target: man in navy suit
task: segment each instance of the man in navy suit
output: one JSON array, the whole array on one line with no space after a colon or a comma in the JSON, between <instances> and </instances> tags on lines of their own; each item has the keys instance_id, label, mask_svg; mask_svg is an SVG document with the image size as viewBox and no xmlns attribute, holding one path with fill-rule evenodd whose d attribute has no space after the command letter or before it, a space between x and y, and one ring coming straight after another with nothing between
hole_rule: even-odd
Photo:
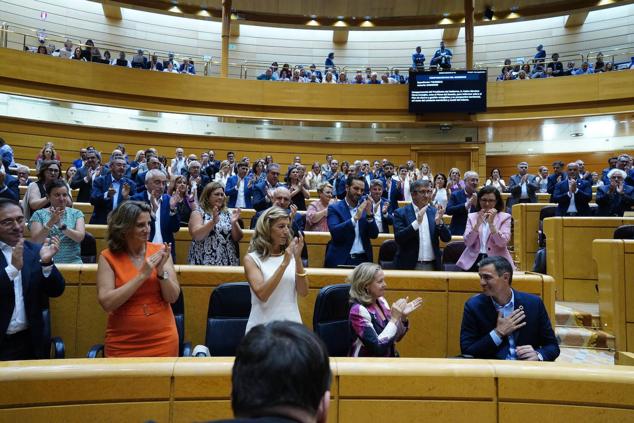
<instances>
[{"instance_id":1,"label":"man in navy suit","mask_svg":"<svg viewBox=\"0 0 634 423\"><path fill-rule=\"evenodd\" d=\"M509 186L510 196L507 202L507 209L510 214L514 204L523 203L537 203L536 193L539 187L536 183L536 176L528 173L528 162L520 162L517 167L518 169L518 174L511 176Z\"/></svg>"},{"instance_id":2,"label":"man in navy suit","mask_svg":"<svg viewBox=\"0 0 634 423\"><path fill-rule=\"evenodd\" d=\"M237 164L237 174L229 177L226 184L225 193L229 198L228 203L228 208L245 208L250 209L252 208L251 191L248 186L249 178L247 175L249 168L248 163L242 161Z\"/></svg>"},{"instance_id":3,"label":"man in navy suit","mask_svg":"<svg viewBox=\"0 0 634 423\"><path fill-rule=\"evenodd\" d=\"M42 304L48 303L42 299L49 297L58 297L63 293L65 286L64 278L54 265L53 257L59 250L59 239L54 237L43 245L35 244L24 240L23 236L25 225L22 209L17 201L4 198L0 198L0 260L0 360L19 360L48 358L50 345L44 338L44 323L42 315Z\"/></svg>"},{"instance_id":4,"label":"man in navy suit","mask_svg":"<svg viewBox=\"0 0 634 423\"><path fill-rule=\"evenodd\" d=\"M129 199L147 203L152 209L151 224L151 228L149 240L154 243L170 243L172 258L175 263L175 242L174 233L178 232L180 228L180 216L177 210L177 207L181 200L176 189L172 196L165 193L167 179L164 173L158 169L152 169L147 172L145 181L146 191L135 194Z\"/></svg>"},{"instance_id":5,"label":"man in navy suit","mask_svg":"<svg viewBox=\"0 0 634 423\"><path fill-rule=\"evenodd\" d=\"M552 196L554 192L556 185L560 182L566 179L566 175L563 170L564 164L562 161L555 161L552 165L553 169L553 173L548 176L547 181L547 191L551 196L551 202L555 202Z\"/></svg>"},{"instance_id":6,"label":"man in navy suit","mask_svg":"<svg viewBox=\"0 0 634 423\"><path fill-rule=\"evenodd\" d=\"M0 198L7 198L15 201L19 201L19 183L17 178L5 172L4 169L0 169Z\"/></svg>"},{"instance_id":7,"label":"man in navy suit","mask_svg":"<svg viewBox=\"0 0 634 423\"><path fill-rule=\"evenodd\" d=\"M444 210L441 204L436 210L430 203L433 191L430 180L416 180L409 186L412 198L412 203L395 211L394 216L394 238L399 247L395 257L396 268L407 270L440 270L441 260L441 252L439 244L439 240L446 242L451 241L451 234L449 230L444 224L443 219Z\"/></svg>"},{"instance_id":8,"label":"man in navy suit","mask_svg":"<svg viewBox=\"0 0 634 423\"><path fill-rule=\"evenodd\" d=\"M479 265L480 284L484 292L471 298L465 303L461 329L460 340L462 354L473 358L488 359L543 361L553 361L559 356L560 350L546 310L542 301L538 296L517 291L511 288L513 269L511 264L504 257L492 256L482 260Z\"/></svg>"},{"instance_id":9,"label":"man in navy suit","mask_svg":"<svg viewBox=\"0 0 634 423\"><path fill-rule=\"evenodd\" d=\"M324 174L328 182L333 188L333 193L336 198L341 199L345 198L346 189L346 185L347 175L344 175L339 169L339 163L335 158L330 161L330 168Z\"/></svg>"},{"instance_id":10,"label":"man in navy suit","mask_svg":"<svg viewBox=\"0 0 634 423\"><path fill-rule=\"evenodd\" d=\"M590 183L579 178L578 169L578 165L574 162L568 164L567 178L556 184L553 194L553 202L558 204L556 216L589 216L592 214L588 203L592 200L592 188Z\"/></svg>"},{"instance_id":11,"label":"man in navy suit","mask_svg":"<svg viewBox=\"0 0 634 423\"><path fill-rule=\"evenodd\" d=\"M73 189L80 189L76 199L77 202L82 202L89 203L93 183L95 178L99 177L101 172L101 158L99 153L95 150L92 149L86 152L84 166L78 169L70 182L70 187Z\"/></svg>"},{"instance_id":12,"label":"man in navy suit","mask_svg":"<svg viewBox=\"0 0 634 423\"><path fill-rule=\"evenodd\" d=\"M252 201L253 207L257 212L271 207L273 200L273 190L282 184L279 183L280 168L278 163L270 163L267 167L267 172L265 180L257 183L253 186L252 193L253 197Z\"/></svg>"},{"instance_id":13,"label":"man in navy suit","mask_svg":"<svg viewBox=\"0 0 634 423\"><path fill-rule=\"evenodd\" d=\"M373 207L374 217L380 233L389 233L389 225L393 225L393 216L391 207L388 200L382 197L383 189L383 182L377 178L370 181L370 197L374 203Z\"/></svg>"},{"instance_id":14,"label":"man in navy suit","mask_svg":"<svg viewBox=\"0 0 634 423\"><path fill-rule=\"evenodd\" d=\"M596 202L598 206L598 216L611 216L622 217L625 211L629 211L634 202L634 187L625 184L626 173L622 170L618 169L613 169L607 174L610 184L599 186L596 193Z\"/></svg>"},{"instance_id":15,"label":"man in navy suit","mask_svg":"<svg viewBox=\"0 0 634 423\"><path fill-rule=\"evenodd\" d=\"M161 164L158 158L154 155L150 155L150 156L147 160L147 166L148 170L141 172L137 172L135 179L136 189L136 193L141 193L145 191L146 187L145 183L147 171L154 169L161 169Z\"/></svg>"},{"instance_id":16,"label":"man in navy suit","mask_svg":"<svg viewBox=\"0 0 634 423\"><path fill-rule=\"evenodd\" d=\"M81 148L80 151L80 158L77 159L72 162L72 165L78 170L83 167L86 161L87 157L87 148Z\"/></svg>"},{"instance_id":17,"label":"man in navy suit","mask_svg":"<svg viewBox=\"0 0 634 423\"><path fill-rule=\"evenodd\" d=\"M398 207L398 199L399 193L398 186L398 182L391 177L394 175L394 165L390 162L386 162L383 166L384 175L380 178L383 183L383 197L387 199L390 203L393 213Z\"/></svg>"},{"instance_id":18,"label":"man in navy suit","mask_svg":"<svg viewBox=\"0 0 634 423\"><path fill-rule=\"evenodd\" d=\"M110 163L110 173L104 176L100 176L94 180L90 199L90 203L94 206L93 213L90 220L90 224L106 224L108 214L123 202L129 199L130 193L136 192L136 184L130 179L123 176L126 170L126 165L125 161L122 157L116 156Z\"/></svg>"},{"instance_id":19,"label":"man in navy suit","mask_svg":"<svg viewBox=\"0 0 634 423\"><path fill-rule=\"evenodd\" d=\"M446 213L452 216L450 228L451 235L463 236L465 230L468 214L476 211L477 199L477 190L479 181L479 177L477 173L473 171L467 171L464 175L465 189L453 192L448 201Z\"/></svg>"},{"instance_id":20,"label":"man in navy suit","mask_svg":"<svg viewBox=\"0 0 634 423\"><path fill-rule=\"evenodd\" d=\"M355 176L349 176L346 183L346 197L336 203L329 206L327 220L331 237L331 241L327 249L325 261L325 267L334 268L340 265L356 266L361 263L373 261L371 244L370 239L376 239L379 233L373 213L373 202L370 197L360 202L361 197L364 191L365 182L363 177Z\"/></svg>"}]
</instances>

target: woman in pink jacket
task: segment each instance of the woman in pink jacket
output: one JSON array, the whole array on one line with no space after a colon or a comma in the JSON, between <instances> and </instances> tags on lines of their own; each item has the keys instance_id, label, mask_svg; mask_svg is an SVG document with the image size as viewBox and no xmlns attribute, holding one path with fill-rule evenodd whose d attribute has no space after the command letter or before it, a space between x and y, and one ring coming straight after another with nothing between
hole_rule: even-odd
<instances>
[{"instance_id":1,"label":"woman in pink jacket","mask_svg":"<svg viewBox=\"0 0 634 423\"><path fill-rule=\"evenodd\" d=\"M492 186L486 186L479 191L477 195L478 203L476 212L469 213L464 234L464 240L466 247L456 265L466 271L478 271L478 263L487 256L501 256L507 259L512 266L514 266L512 258L508 250L507 245L511 236L511 226L512 216L504 211L504 203L498 190Z\"/></svg>"}]
</instances>

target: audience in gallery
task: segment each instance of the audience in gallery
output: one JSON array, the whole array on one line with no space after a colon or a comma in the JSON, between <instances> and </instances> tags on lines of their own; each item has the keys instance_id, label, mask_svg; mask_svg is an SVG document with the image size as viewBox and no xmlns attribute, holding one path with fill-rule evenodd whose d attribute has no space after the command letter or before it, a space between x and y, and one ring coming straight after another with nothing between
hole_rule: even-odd
<instances>
[{"instance_id":1,"label":"audience in gallery","mask_svg":"<svg viewBox=\"0 0 634 423\"><path fill-rule=\"evenodd\" d=\"M288 212L280 207L274 206L265 211L257 222L248 252L244 257L244 270L251 289L251 310L246 327L247 334L255 326L268 323L275 320L285 320L302 323L297 301L297 295L304 297L308 295L308 280L301 257L304 241L301 232L293 233Z\"/></svg>"},{"instance_id":2,"label":"audience in gallery","mask_svg":"<svg viewBox=\"0 0 634 423\"><path fill-rule=\"evenodd\" d=\"M199 265L232 266L239 266L239 242L243 236L242 229L239 224L240 214L240 208L230 211L226 206L224 187L218 182L210 182L203 190L200 197L199 207L192 211L188 226L192 239L188 259L188 264Z\"/></svg>"},{"instance_id":3,"label":"audience in gallery","mask_svg":"<svg viewBox=\"0 0 634 423\"><path fill-rule=\"evenodd\" d=\"M349 313L349 319L353 337L349 353L350 357L399 357L395 344L403 338L409 329L409 315L422 306L423 300L419 297L410 302L408 297L398 299L390 306L384 295L387 286L384 273L379 265L369 262L364 262L355 267L354 271L348 276L347 281L350 285L349 293L351 305Z\"/></svg>"},{"instance_id":4,"label":"audience in gallery","mask_svg":"<svg viewBox=\"0 0 634 423\"><path fill-rule=\"evenodd\" d=\"M169 243L156 244L149 241L152 210L146 202L126 201L115 209L108 221L107 238L108 248L99 255L97 274L97 295L99 303L108 315L104 353L104 357L178 357L178 335L173 313L169 304L175 302L180 294L180 288L170 252Z\"/></svg>"},{"instance_id":5,"label":"audience in gallery","mask_svg":"<svg viewBox=\"0 0 634 423\"><path fill-rule=\"evenodd\" d=\"M41 208L35 211L31 217L28 225L32 242L42 244L48 238L56 237L59 241L59 248L53 259L59 263L81 264L80 245L85 235L85 226L84 215L82 211L67 206L69 194L68 184L63 179L58 179L49 183L46 187L46 195L51 207Z\"/></svg>"}]
</instances>

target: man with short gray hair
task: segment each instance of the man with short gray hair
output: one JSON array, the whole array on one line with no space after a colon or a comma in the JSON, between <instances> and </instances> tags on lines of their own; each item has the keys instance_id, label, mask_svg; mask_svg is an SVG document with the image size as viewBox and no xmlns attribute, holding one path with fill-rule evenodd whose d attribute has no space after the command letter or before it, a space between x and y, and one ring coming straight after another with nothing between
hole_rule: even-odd
<instances>
[{"instance_id":1,"label":"man with short gray hair","mask_svg":"<svg viewBox=\"0 0 634 423\"><path fill-rule=\"evenodd\" d=\"M598 206L598 216L611 216L622 217L625 211L629 211L634 203L634 187L625 184L625 179L627 175L622 169L612 169L607 174L610 184L597 187L596 198L596 202Z\"/></svg>"},{"instance_id":2,"label":"man with short gray hair","mask_svg":"<svg viewBox=\"0 0 634 423\"><path fill-rule=\"evenodd\" d=\"M462 236L466 228L468 214L476 211L477 201L477 190L479 182L479 176L477 172L473 171L467 171L464 175L465 189L452 192L448 202L446 213L452 216L450 228L451 235L455 235Z\"/></svg>"},{"instance_id":3,"label":"man with short gray hair","mask_svg":"<svg viewBox=\"0 0 634 423\"><path fill-rule=\"evenodd\" d=\"M130 179L124 176L127 166L122 156L115 156L111 159L110 166L110 173L95 178L93 184L90 199L91 204L94 206L90 224L106 224L108 213L115 209L123 202L129 199L130 194L135 192L136 188L136 184Z\"/></svg>"},{"instance_id":4,"label":"man with short gray hair","mask_svg":"<svg viewBox=\"0 0 634 423\"><path fill-rule=\"evenodd\" d=\"M592 194L591 183L579 178L578 165L574 162L568 164L567 178L556 184L553 193L553 202L558 203L556 216L587 216L591 215L589 204L592 198Z\"/></svg>"},{"instance_id":5,"label":"man with short gray hair","mask_svg":"<svg viewBox=\"0 0 634 423\"><path fill-rule=\"evenodd\" d=\"M270 163L267 167L266 179L258 183L253 186L253 201L252 199L253 208L257 211L265 210L271 206L273 202L273 190L282 185L279 181L280 171L280 166L276 163Z\"/></svg>"},{"instance_id":6,"label":"man with short gray hair","mask_svg":"<svg viewBox=\"0 0 634 423\"><path fill-rule=\"evenodd\" d=\"M538 189L535 176L528 173L528 162L520 162L517 166L518 170L518 174L511 176L509 186L510 196L507 202L507 209L510 214L514 204L523 203L537 203L536 193Z\"/></svg>"}]
</instances>

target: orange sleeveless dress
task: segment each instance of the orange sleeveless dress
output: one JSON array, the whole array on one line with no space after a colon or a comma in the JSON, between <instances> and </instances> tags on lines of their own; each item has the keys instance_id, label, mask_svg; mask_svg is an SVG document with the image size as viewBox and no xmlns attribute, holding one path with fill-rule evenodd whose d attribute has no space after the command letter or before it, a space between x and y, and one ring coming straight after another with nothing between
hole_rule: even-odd
<instances>
[{"instance_id":1,"label":"orange sleeveless dress","mask_svg":"<svg viewBox=\"0 0 634 423\"><path fill-rule=\"evenodd\" d=\"M178 335L172 310L170 304L163 300L160 287L160 283L155 269L149 278L144 282L127 302L109 314L108 319L105 340L105 357L178 357ZM115 274L115 288L119 288L138 274L138 270L126 253L113 253L109 250L105 250L101 253L109 263ZM146 258L159 250L163 245L148 243L146 249Z\"/></svg>"}]
</instances>

